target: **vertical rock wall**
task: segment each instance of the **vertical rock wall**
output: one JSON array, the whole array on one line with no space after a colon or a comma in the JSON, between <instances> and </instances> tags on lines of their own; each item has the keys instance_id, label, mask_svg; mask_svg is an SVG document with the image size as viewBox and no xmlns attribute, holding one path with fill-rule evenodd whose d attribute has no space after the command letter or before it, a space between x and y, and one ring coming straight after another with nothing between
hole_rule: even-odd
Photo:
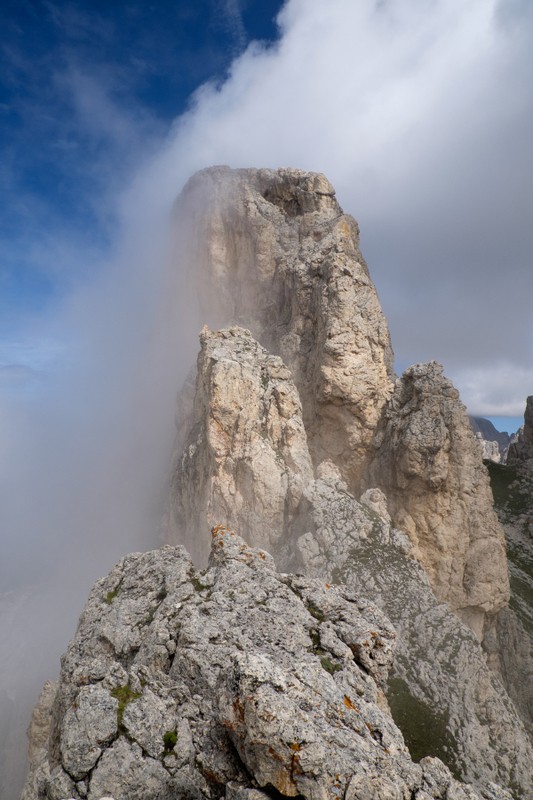
<instances>
[{"instance_id":1,"label":"vertical rock wall","mask_svg":"<svg viewBox=\"0 0 533 800\"><path fill-rule=\"evenodd\" d=\"M398 383L393 373L391 345L386 321L360 249L357 224L338 205L333 188L324 176L295 170L235 170L219 166L199 172L190 180L176 204L177 238L190 281L196 284L203 315L211 326L243 324L270 353L282 356L300 396L306 437L314 470L323 462L334 463L351 492L358 496L366 487L379 486L387 493L393 524L405 529L413 542L413 554L425 568L437 597L449 603L481 639L489 617L507 604L509 590L503 534L492 509L491 495L479 448L458 395L436 364L412 367ZM185 468L199 470L196 458L186 463L180 455L172 496L174 524L188 531L198 507L212 507L212 499L187 499L180 487ZM225 382L224 393L229 405L243 404L242 414L252 420L258 415L253 389L248 410L234 373ZM287 515L278 510L270 520L265 546L287 533ZM261 506L251 490L248 495L250 531L262 529L251 521L258 518ZM197 399L196 426L205 416L205 402ZM222 363L213 370L220 385L225 368ZM293 514L295 495L291 489L289 507ZM201 362L205 390L207 366Z\"/></svg>"},{"instance_id":2,"label":"vertical rock wall","mask_svg":"<svg viewBox=\"0 0 533 800\"><path fill-rule=\"evenodd\" d=\"M519 429L517 441L511 444L507 456L507 464L524 464L530 466L533 470L533 396L528 396L526 403L526 407L524 415L524 425Z\"/></svg>"},{"instance_id":3,"label":"vertical rock wall","mask_svg":"<svg viewBox=\"0 0 533 800\"><path fill-rule=\"evenodd\" d=\"M201 561L207 555L209 546L208 528L222 521L236 527L249 543L274 549L281 547L290 518L296 513L304 487L313 476L299 396L289 371L280 358L269 354L255 341L247 330L233 327L215 334L206 328L202 333L191 428L173 477L173 527L182 531L196 559Z\"/></svg>"},{"instance_id":4,"label":"vertical rock wall","mask_svg":"<svg viewBox=\"0 0 533 800\"><path fill-rule=\"evenodd\" d=\"M393 679L403 688L391 696L402 712L414 704L426 709L426 722L416 719L417 730L423 725L426 750L420 755L439 755L463 778L482 787L495 780L506 786L515 784L524 797L533 787L528 765L533 761L533 749L520 719L497 677L490 670L484 653L475 636L431 590L426 573L413 557L415 550L406 534L393 528L387 509L387 497L377 488L363 494L364 505L356 501L333 461L322 461L313 477L298 393L288 370L279 357L272 356L253 339L249 331L234 327L214 333L206 329L202 332L193 422L175 478L174 490L180 501L179 510L189 536L211 524L230 524L256 545L268 546L281 569L315 576L331 583L342 582L384 608L399 631ZM404 732L409 741L414 731L409 725ZM436 477L428 467L428 478Z\"/></svg>"},{"instance_id":5,"label":"vertical rock wall","mask_svg":"<svg viewBox=\"0 0 533 800\"><path fill-rule=\"evenodd\" d=\"M190 266L206 322L212 327L235 323L249 328L257 340L273 354L281 355L290 370L300 394L311 455L315 464L327 458L336 462L351 486L359 483L374 430L393 387L393 357L387 323L359 247L359 235L356 220L343 213L336 200L334 189L324 176L295 170L234 170L222 166L200 172L190 180L177 204L176 213L181 256Z\"/></svg>"}]
</instances>

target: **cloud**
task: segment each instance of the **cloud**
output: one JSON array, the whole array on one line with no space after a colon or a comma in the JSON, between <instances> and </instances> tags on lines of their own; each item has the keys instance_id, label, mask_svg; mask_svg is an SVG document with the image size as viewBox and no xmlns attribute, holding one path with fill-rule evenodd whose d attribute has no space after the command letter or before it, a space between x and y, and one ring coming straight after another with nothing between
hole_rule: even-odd
<instances>
[{"instance_id":1,"label":"cloud","mask_svg":"<svg viewBox=\"0 0 533 800\"><path fill-rule=\"evenodd\" d=\"M235 43L235 48L237 52L241 52L247 44L247 37L242 15L241 0L219 0L220 9L225 19L226 25L232 36Z\"/></svg>"},{"instance_id":2,"label":"cloud","mask_svg":"<svg viewBox=\"0 0 533 800\"><path fill-rule=\"evenodd\" d=\"M4 390L13 391L30 388L41 380L40 374L35 370L25 365L17 364L10 364L6 366L0 366L0 392Z\"/></svg>"},{"instance_id":3,"label":"cloud","mask_svg":"<svg viewBox=\"0 0 533 800\"><path fill-rule=\"evenodd\" d=\"M468 368L457 373L457 381L462 390L462 400L468 407L471 414L479 416L503 416L523 418L527 396L533 392L531 369L507 362L494 361L489 367Z\"/></svg>"},{"instance_id":4,"label":"cloud","mask_svg":"<svg viewBox=\"0 0 533 800\"><path fill-rule=\"evenodd\" d=\"M73 39L84 40L113 40L113 25L111 21L93 10L89 13L75 3L67 3L59 4L45 0L43 5L53 23L63 35Z\"/></svg>"},{"instance_id":5,"label":"cloud","mask_svg":"<svg viewBox=\"0 0 533 800\"><path fill-rule=\"evenodd\" d=\"M150 121L136 127L133 108L124 108L106 83L72 68L64 78L80 127L108 148L97 161L100 183L92 201L112 204L125 162L112 156L123 149L139 155L146 141L148 153L111 216L118 221L108 262L96 250L80 253L83 281L76 268L75 241L60 235L42 251L42 262L71 262L78 277L64 306L54 304L54 318L37 319L33 333L51 341L67 341L70 353L63 372L46 386L45 433L29 407L3 409L4 419L15 419L13 430L23 422L34 453L55 434L57 461L51 471L45 454L40 469L20 445L16 460L32 462L32 479L83 463L83 486L94 486L90 502L78 486L69 493L82 507L107 506L101 497L128 495L125 485L137 486L135 508L140 509L147 495L140 489L146 465L131 454L144 451L162 482L171 444L174 397L180 378L193 361L199 320L179 278L165 272L166 229L173 200L190 173L211 163L269 166L293 165L326 173L337 189L341 203L360 220L363 248L389 320L399 368L436 357L460 388L472 414L515 414L528 393L533 349L529 320L533 273L529 267L533 233L527 217L533 199L531 127L533 106L528 80L532 58L523 27L531 24L531 14L515 3L443 0L429 6L422 0L407 0L402 4L329 0L288 0L279 16L280 39L275 45L251 44L234 62L226 82L202 85L155 155ZM111 528L131 531L131 541L137 541L145 518L138 512L136 524L119 525L111 512ZM177 334L176 321L186 305L192 313L187 335ZM78 531L78 541L95 536L88 521ZM238 19L239 5L225 8ZM119 475L124 461L133 469ZM62 530L68 513L54 527ZM155 478L146 491L153 497ZM110 471L99 468L103 457Z\"/></svg>"},{"instance_id":6,"label":"cloud","mask_svg":"<svg viewBox=\"0 0 533 800\"><path fill-rule=\"evenodd\" d=\"M488 370L492 360L528 370L532 364L533 342L527 321L533 288L533 271L529 266L533 243L533 229L527 218L533 199L533 152L529 134L533 120L533 100L528 80L533 60L524 27L531 32L531 12L515 4L477 0L467 4L452 0L430 4L413 0L400 4L367 2L291 0L280 13L281 41L269 49L253 43L235 62L224 85L207 84L196 93L192 110L178 121L165 150L138 181L131 202L142 184L164 204L169 202L187 173L211 163L270 166L293 165L326 173L336 187L343 206L360 220L364 250L389 319L399 365L437 357L460 385L464 375L482 362ZM486 408L495 406L489 381L482 381Z\"/></svg>"}]
</instances>

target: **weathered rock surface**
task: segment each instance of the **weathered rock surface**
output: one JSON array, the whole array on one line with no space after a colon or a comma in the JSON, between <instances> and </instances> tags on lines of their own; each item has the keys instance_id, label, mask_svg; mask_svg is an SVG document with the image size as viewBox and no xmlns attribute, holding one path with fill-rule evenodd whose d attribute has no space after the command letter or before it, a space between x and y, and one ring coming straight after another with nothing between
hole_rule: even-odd
<instances>
[{"instance_id":1,"label":"weathered rock surface","mask_svg":"<svg viewBox=\"0 0 533 800\"><path fill-rule=\"evenodd\" d=\"M326 458L335 461L351 486L359 481L374 429L393 386L392 352L387 324L360 249L357 223L339 207L333 187L323 175L292 169L257 169L233 170L224 166L200 171L188 182L177 204L178 241L187 244L186 258L192 267L206 321L213 327L236 323L250 329L257 340L271 352L281 355L291 372L300 394L311 455L316 464Z\"/></svg>"},{"instance_id":2,"label":"weathered rock surface","mask_svg":"<svg viewBox=\"0 0 533 800\"><path fill-rule=\"evenodd\" d=\"M497 615L486 639L487 651L501 673L508 690L533 736L533 606L531 602L533 595L533 473L528 467L528 461L518 461L510 465L490 465L491 481L498 514L505 530L511 582L511 596L510 607L504 609Z\"/></svg>"},{"instance_id":3,"label":"weathered rock surface","mask_svg":"<svg viewBox=\"0 0 533 800\"><path fill-rule=\"evenodd\" d=\"M299 392L310 455L315 469L325 460L336 464L349 488L356 496L367 487L381 486L389 497L389 509L395 525L406 530L414 544L413 554L420 560L438 597L448 602L481 638L491 616L507 604L509 593L503 532L495 516L479 449L456 391L434 365L412 367L398 384L392 370L392 351L386 322L360 250L357 223L338 206L333 188L323 175L295 170L235 170L217 166L197 173L188 183L177 203L178 234L195 279L203 312L211 325L243 324L267 350L282 357ZM168 538L178 542L180 533L196 528L186 512L190 503L177 488L183 476L184 462L180 454L172 501L174 524ZM224 390L229 403L235 406L244 399L235 380ZM270 548L272 539L263 539L256 524L254 535ZM278 467L271 472L273 482L279 480ZM238 527L248 536L248 521ZM223 366L216 368L219 382Z\"/></svg>"},{"instance_id":4,"label":"weathered rock surface","mask_svg":"<svg viewBox=\"0 0 533 800\"><path fill-rule=\"evenodd\" d=\"M214 529L210 567L198 574L183 549L167 547L160 551L128 556L106 578L96 584L62 664L61 678L54 703L48 746L28 779L23 800L112 797L116 800L229 797L260 800L275 790L287 797L409 800L434 798L503 800L511 796L494 785L481 794L455 780L438 758L413 763L384 702L381 689L391 662L396 633L377 607L354 596L348 589L311 578L278 574L268 553L250 548L232 532L221 526Z\"/></svg>"},{"instance_id":5,"label":"weathered rock surface","mask_svg":"<svg viewBox=\"0 0 533 800\"><path fill-rule=\"evenodd\" d=\"M282 568L320 577L329 582L341 581L375 601L398 626L399 640L394 672L404 707L417 702L426 710L426 755L440 755L463 777L485 787L491 780L533 791L530 772L533 752L522 722L497 677L489 669L484 652L475 637L433 593L426 573L412 556L415 549L408 535L392 527L385 494L378 488L369 489L357 503L334 463L326 460L317 467L317 480L311 480L298 394L279 358L271 358L243 329L233 328L214 333L204 330L198 369L196 419L174 491L190 499L187 510L192 526L201 525L207 511L242 528L257 544L269 544ZM284 378L284 397L291 397L292 431L296 431L298 463L307 466L298 471L298 502L288 503L286 497L291 460L280 446L279 432L284 426L266 424L273 395L270 362ZM274 525L250 531L251 511L258 504L254 492L261 491L261 514ZM399 418L416 420L417 406L412 406ZM459 425L445 406L445 421L452 428ZM420 436L414 424L412 430L418 446L431 445ZM265 465L271 470L270 491L265 493ZM234 375L244 375L241 394ZM433 477L429 465L425 462L424 479ZM257 448L269 458L251 457ZM437 415L432 424L446 428ZM445 382L453 400L457 393ZM224 489L230 474L231 492ZM450 449L442 448L445 458Z\"/></svg>"},{"instance_id":6,"label":"weathered rock surface","mask_svg":"<svg viewBox=\"0 0 533 800\"><path fill-rule=\"evenodd\" d=\"M276 548L285 533L287 522L296 511L304 488L313 476L299 396L289 371L280 358L267 353L246 330L234 327L214 334L205 328L201 336L201 350L198 360L196 391L190 431L173 477L173 526L183 532L186 541L192 544L196 558L206 557L209 544L206 536L198 538L197 533L221 519L240 530L250 544Z\"/></svg>"},{"instance_id":7,"label":"weathered rock surface","mask_svg":"<svg viewBox=\"0 0 533 800\"><path fill-rule=\"evenodd\" d=\"M419 755L439 755L462 778L485 786L490 779L518 789L523 797L533 794L533 749L522 721L498 678L488 665L484 651L469 628L461 624L446 604L437 600L421 567L412 557L412 546L406 534L394 528L382 512L384 497L378 488L365 493L362 505L355 500L339 480L331 477L316 480L306 491L299 524L302 533L297 542L295 563L308 574L322 576L325 580L341 581L363 593L384 610L396 627L398 638L389 691L391 706L413 752ZM506 642L505 658L514 659L513 642Z\"/></svg>"},{"instance_id":8,"label":"weathered rock surface","mask_svg":"<svg viewBox=\"0 0 533 800\"><path fill-rule=\"evenodd\" d=\"M437 596L447 602L482 640L487 617L505 606L509 599L509 583L504 536L494 510L488 476L482 462L480 449L470 428L465 410L453 385L442 374L442 367L433 361L426 365L415 365L404 373L386 410L381 427L377 434L377 454L369 469L366 480L370 486L380 486L387 496L389 512L396 526L407 532L413 544L413 554L422 565Z\"/></svg>"}]
</instances>

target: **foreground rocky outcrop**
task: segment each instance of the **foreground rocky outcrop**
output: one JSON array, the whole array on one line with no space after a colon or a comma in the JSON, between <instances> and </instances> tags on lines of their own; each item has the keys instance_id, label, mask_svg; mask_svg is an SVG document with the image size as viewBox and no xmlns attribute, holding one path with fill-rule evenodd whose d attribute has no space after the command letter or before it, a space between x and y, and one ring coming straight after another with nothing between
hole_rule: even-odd
<instances>
[{"instance_id":1,"label":"foreground rocky outcrop","mask_svg":"<svg viewBox=\"0 0 533 800\"><path fill-rule=\"evenodd\" d=\"M481 794L455 780L441 761L431 757L414 764L390 715L382 691L392 659L395 637L393 627L376 607L346 589L309 577L278 574L268 553L249 547L226 527L215 527L208 570L197 573L183 548L167 547L160 551L130 555L94 587L75 636L65 656L49 719L49 737L43 737L42 719L50 705L50 686L44 698L33 753L33 763L23 796L24 800L65 797L94 799L111 796L116 800L226 797L235 800L255 800L275 796L364 800L447 798L451 800L503 800L511 795L493 785Z\"/></svg>"}]
</instances>

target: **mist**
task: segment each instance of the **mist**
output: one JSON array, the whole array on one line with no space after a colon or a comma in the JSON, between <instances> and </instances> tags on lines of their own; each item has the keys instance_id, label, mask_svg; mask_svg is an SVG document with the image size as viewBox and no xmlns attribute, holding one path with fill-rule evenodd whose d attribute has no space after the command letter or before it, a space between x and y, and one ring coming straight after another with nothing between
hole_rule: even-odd
<instances>
[{"instance_id":1,"label":"mist","mask_svg":"<svg viewBox=\"0 0 533 800\"><path fill-rule=\"evenodd\" d=\"M195 361L198 335L203 323L172 237L172 205L187 178L196 170L214 164L267 167L292 166L326 173L336 188L342 207L360 221L363 251L389 321L399 370L417 361L440 359L474 415L521 415L526 396L532 392L533 335L525 326L533 293L533 230L526 215L532 206L533 166L530 137L533 109L530 81L532 10L517 2L441 0L429 9L423 1L353 3L349 0L288 0L279 17L280 40L274 45L252 43L233 63L225 81L201 86L163 140L139 139L137 164L126 184L111 171L104 184L114 226L105 254L93 254L66 233L42 258L52 260L64 252L77 278L47 313L26 321L29 339L59 343L53 362L26 390L0 394L0 478L2 489L0 629L4 653L0 662L0 799L16 798L23 774L24 730L43 681L58 674L60 660L91 585L125 553L161 545L178 388Z\"/></svg>"},{"instance_id":2,"label":"mist","mask_svg":"<svg viewBox=\"0 0 533 800\"><path fill-rule=\"evenodd\" d=\"M226 82L207 84L196 92L189 111L177 120L164 148L135 182L134 191L170 196L174 190L173 167L185 157L191 172L212 164L271 167L290 166L324 172L336 188L340 204L360 222L363 250L389 322L399 372L412 363L435 359L442 362L472 414L522 415L525 397L532 391L533 334L527 323L533 279L529 256L533 248L533 230L527 213L533 204L533 147L529 134L533 121L533 95L528 80L532 67L533 11L529 5L510 0L475 0L469 4L447 0L428 5L420 0L401 3L331 1L327 6L317 0L290 0L279 15L280 41L275 45L252 44L233 64ZM506 396L500 396L505 373Z\"/></svg>"},{"instance_id":3,"label":"mist","mask_svg":"<svg viewBox=\"0 0 533 800\"><path fill-rule=\"evenodd\" d=\"M167 489L174 436L177 391L195 360L200 320L194 309L194 297L186 297L177 258L170 253L170 210L145 206L142 226L124 210L112 260L94 266L91 278L76 286L49 318L33 320L33 335L43 341L64 342L58 358L38 382L3 395L0 416L2 422L0 476L3 491L0 576L0 633L2 640L0 670L0 797L5 800L18 797L26 752L25 730L44 679L57 677L60 657L74 631L91 585L128 552L160 546L167 499Z\"/></svg>"}]
</instances>

